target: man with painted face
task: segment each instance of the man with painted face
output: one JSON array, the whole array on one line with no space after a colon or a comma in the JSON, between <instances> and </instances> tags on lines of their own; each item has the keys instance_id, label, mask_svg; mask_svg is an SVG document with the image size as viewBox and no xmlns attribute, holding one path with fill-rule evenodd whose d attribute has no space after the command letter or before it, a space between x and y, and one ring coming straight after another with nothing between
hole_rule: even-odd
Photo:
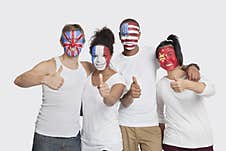
<instances>
[{"instance_id":1,"label":"man with painted face","mask_svg":"<svg viewBox=\"0 0 226 151\"><path fill-rule=\"evenodd\" d=\"M124 49L122 53L114 59L114 66L126 79L127 83L128 91L121 99L121 103L119 111L119 120L123 138L123 151L138 151L138 147L143 151L161 151L161 131L158 124L157 110L156 99L156 72L159 67L156 60L154 51L151 47L139 46L138 43L141 34L140 31L140 27L137 21L133 19L125 19L120 25L120 29L119 36ZM198 69L191 67L189 71L193 70L195 72L188 72L192 73L192 77L197 77Z\"/></svg>"},{"instance_id":2,"label":"man with painted face","mask_svg":"<svg viewBox=\"0 0 226 151\"><path fill-rule=\"evenodd\" d=\"M162 130L163 138L163 147L164 151L213 151L213 140L211 130L208 119L206 111L204 105L204 98L213 95L215 90L213 84L201 77L200 81L196 82L188 80L186 73L182 70L183 58L180 46L178 39L175 35L170 35L166 40L160 43L156 50L156 56L162 68L167 71L167 76L164 76L157 84L157 108L160 125ZM167 125L165 129L165 124Z\"/></svg>"},{"instance_id":3,"label":"man with painted face","mask_svg":"<svg viewBox=\"0 0 226 151\"><path fill-rule=\"evenodd\" d=\"M118 111L119 99L122 94L125 87L125 81L123 77L109 66L110 62L113 52L114 36L111 30L105 27L95 33L91 42L90 49L90 53L92 57L92 62L96 69L89 75L88 79L85 84L82 95L83 111L83 126L81 135L82 137L82 151L122 151L122 138L118 120Z\"/></svg>"},{"instance_id":4,"label":"man with painted face","mask_svg":"<svg viewBox=\"0 0 226 151\"><path fill-rule=\"evenodd\" d=\"M77 24L69 24L64 26L60 40L60 42L64 49L64 53L60 56L55 57L51 59L41 62L34 67L30 70L22 74L15 79L14 83L19 86L25 88L34 86L38 85L42 85L42 104L37 118L33 143L33 151L54 151L58 150L65 151L81 151L81 142L79 130L80 130L80 119L81 97L82 90L84 82L92 67L88 62L79 62L79 55L82 49L85 39L83 29Z\"/></svg>"}]
</instances>

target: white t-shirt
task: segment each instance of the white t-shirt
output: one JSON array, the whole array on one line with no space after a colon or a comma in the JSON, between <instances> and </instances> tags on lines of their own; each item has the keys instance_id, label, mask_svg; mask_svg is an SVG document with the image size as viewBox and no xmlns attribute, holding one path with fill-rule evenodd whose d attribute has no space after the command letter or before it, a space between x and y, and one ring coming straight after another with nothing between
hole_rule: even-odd
<instances>
[{"instance_id":1,"label":"white t-shirt","mask_svg":"<svg viewBox=\"0 0 226 151\"><path fill-rule=\"evenodd\" d=\"M92 83L92 79L91 81L92 73L88 78L86 83L84 89L82 96L83 116L83 126L81 134L82 144L82 150L85 151L99 151L103 150L114 151L118 151L122 150L122 138L118 120L118 111L119 101L118 101L112 106L108 106L104 104L103 99L99 93L99 92L98 88L93 86ZM117 84L121 84L125 85L125 79L118 73L116 73L110 77L106 82L110 89L113 85Z\"/></svg>"},{"instance_id":2,"label":"white t-shirt","mask_svg":"<svg viewBox=\"0 0 226 151\"><path fill-rule=\"evenodd\" d=\"M121 53L120 55L114 58L113 63L114 68L124 76L126 80L128 89L130 88L132 81L132 76L136 77L141 89L141 94L140 98L134 99L133 103L129 107L124 107L122 104L120 105L119 116L120 125L124 126L133 127L138 127L157 126L158 124L156 98L156 71L159 66L157 63L155 56L155 52L152 48L148 47L140 47L138 53L132 56L126 56Z\"/></svg>"},{"instance_id":3,"label":"white t-shirt","mask_svg":"<svg viewBox=\"0 0 226 151\"><path fill-rule=\"evenodd\" d=\"M68 68L63 65L58 57L55 57L57 70L58 70L61 64L63 68L61 75L64 79L64 82L62 86L59 90L54 90L42 84L42 89L43 93L42 98L42 104L37 118L35 131L40 134L47 136L56 137L76 137L81 127L80 119L81 97L83 86L85 82L86 77L86 73L84 69L80 63L78 69L72 70Z\"/></svg>"},{"instance_id":4,"label":"white t-shirt","mask_svg":"<svg viewBox=\"0 0 226 151\"><path fill-rule=\"evenodd\" d=\"M198 94L193 91L189 90L185 90L179 93L174 92L170 85L171 79L170 81L167 77L163 77L157 84L157 94L159 122L162 123L166 123L166 127L164 132L164 136L163 143L166 144L175 146L179 147L190 148L196 148L207 147L213 145L212 133L211 130L204 104L204 97L206 97L214 94L215 90L213 85L203 78L202 77L200 81L206 84L204 91L200 94ZM165 108L165 115L164 112L164 106Z\"/></svg>"}]
</instances>

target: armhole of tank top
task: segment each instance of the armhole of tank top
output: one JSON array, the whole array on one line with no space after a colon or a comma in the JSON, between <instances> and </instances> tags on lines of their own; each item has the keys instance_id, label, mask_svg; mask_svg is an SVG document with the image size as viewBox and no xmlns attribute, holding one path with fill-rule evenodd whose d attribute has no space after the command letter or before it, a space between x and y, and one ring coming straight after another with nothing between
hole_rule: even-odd
<instances>
[{"instance_id":1,"label":"armhole of tank top","mask_svg":"<svg viewBox=\"0 0 226 151\"><path fill-rule=\"evenodd\" d=\"M61 64L60 58L58 56L54 58L55 60L56 70L57 72Z\"/></svg>"}]
</instances>

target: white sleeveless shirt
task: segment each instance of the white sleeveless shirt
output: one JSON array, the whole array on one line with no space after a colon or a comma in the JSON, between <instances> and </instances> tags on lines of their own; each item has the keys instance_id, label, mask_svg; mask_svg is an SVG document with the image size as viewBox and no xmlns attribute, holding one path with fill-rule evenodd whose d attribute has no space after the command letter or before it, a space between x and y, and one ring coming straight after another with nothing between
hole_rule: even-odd
<instances>
[{"instance_id":1,"label":"white sleeveless shirt","mask_svg":"<svg viewBox=\"0 0 226 151\"><path fill-rule=\"evenodd\" d=\"M58 70L61 64L63 68L61 75L64 79L64 83L63 83L62 87L57 90L51 89L45 85L42 85L42 89L43 93L42 98L42 104L37 119L35 132L44 135L54 137L76 137L81 127L80 120L81 96L83 88L84 83L86 78L86 73L84 69L80 63L78 69L73 70L66 67L62 64L59 57L55 57L56 65L56 69Z\"/></svg>"}]
</instances>

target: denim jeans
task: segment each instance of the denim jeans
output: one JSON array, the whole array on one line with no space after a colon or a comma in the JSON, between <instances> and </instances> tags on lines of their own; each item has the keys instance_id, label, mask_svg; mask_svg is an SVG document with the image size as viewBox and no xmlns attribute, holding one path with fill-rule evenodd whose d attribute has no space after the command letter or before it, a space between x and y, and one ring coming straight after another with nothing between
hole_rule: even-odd
<instances>
[{"instance_id":1,"label":"denim jeans","mask_svg":"<svg viewBox=\"0 0 226 151\"><path fill-rule=\"evenodd\" d=\"M33 146L32 151L81 151L81 142L80 133L75 137L68 138L60 137L52 137L46 136L36 133L34 135Z\"/></svg>"}]
</instances>

